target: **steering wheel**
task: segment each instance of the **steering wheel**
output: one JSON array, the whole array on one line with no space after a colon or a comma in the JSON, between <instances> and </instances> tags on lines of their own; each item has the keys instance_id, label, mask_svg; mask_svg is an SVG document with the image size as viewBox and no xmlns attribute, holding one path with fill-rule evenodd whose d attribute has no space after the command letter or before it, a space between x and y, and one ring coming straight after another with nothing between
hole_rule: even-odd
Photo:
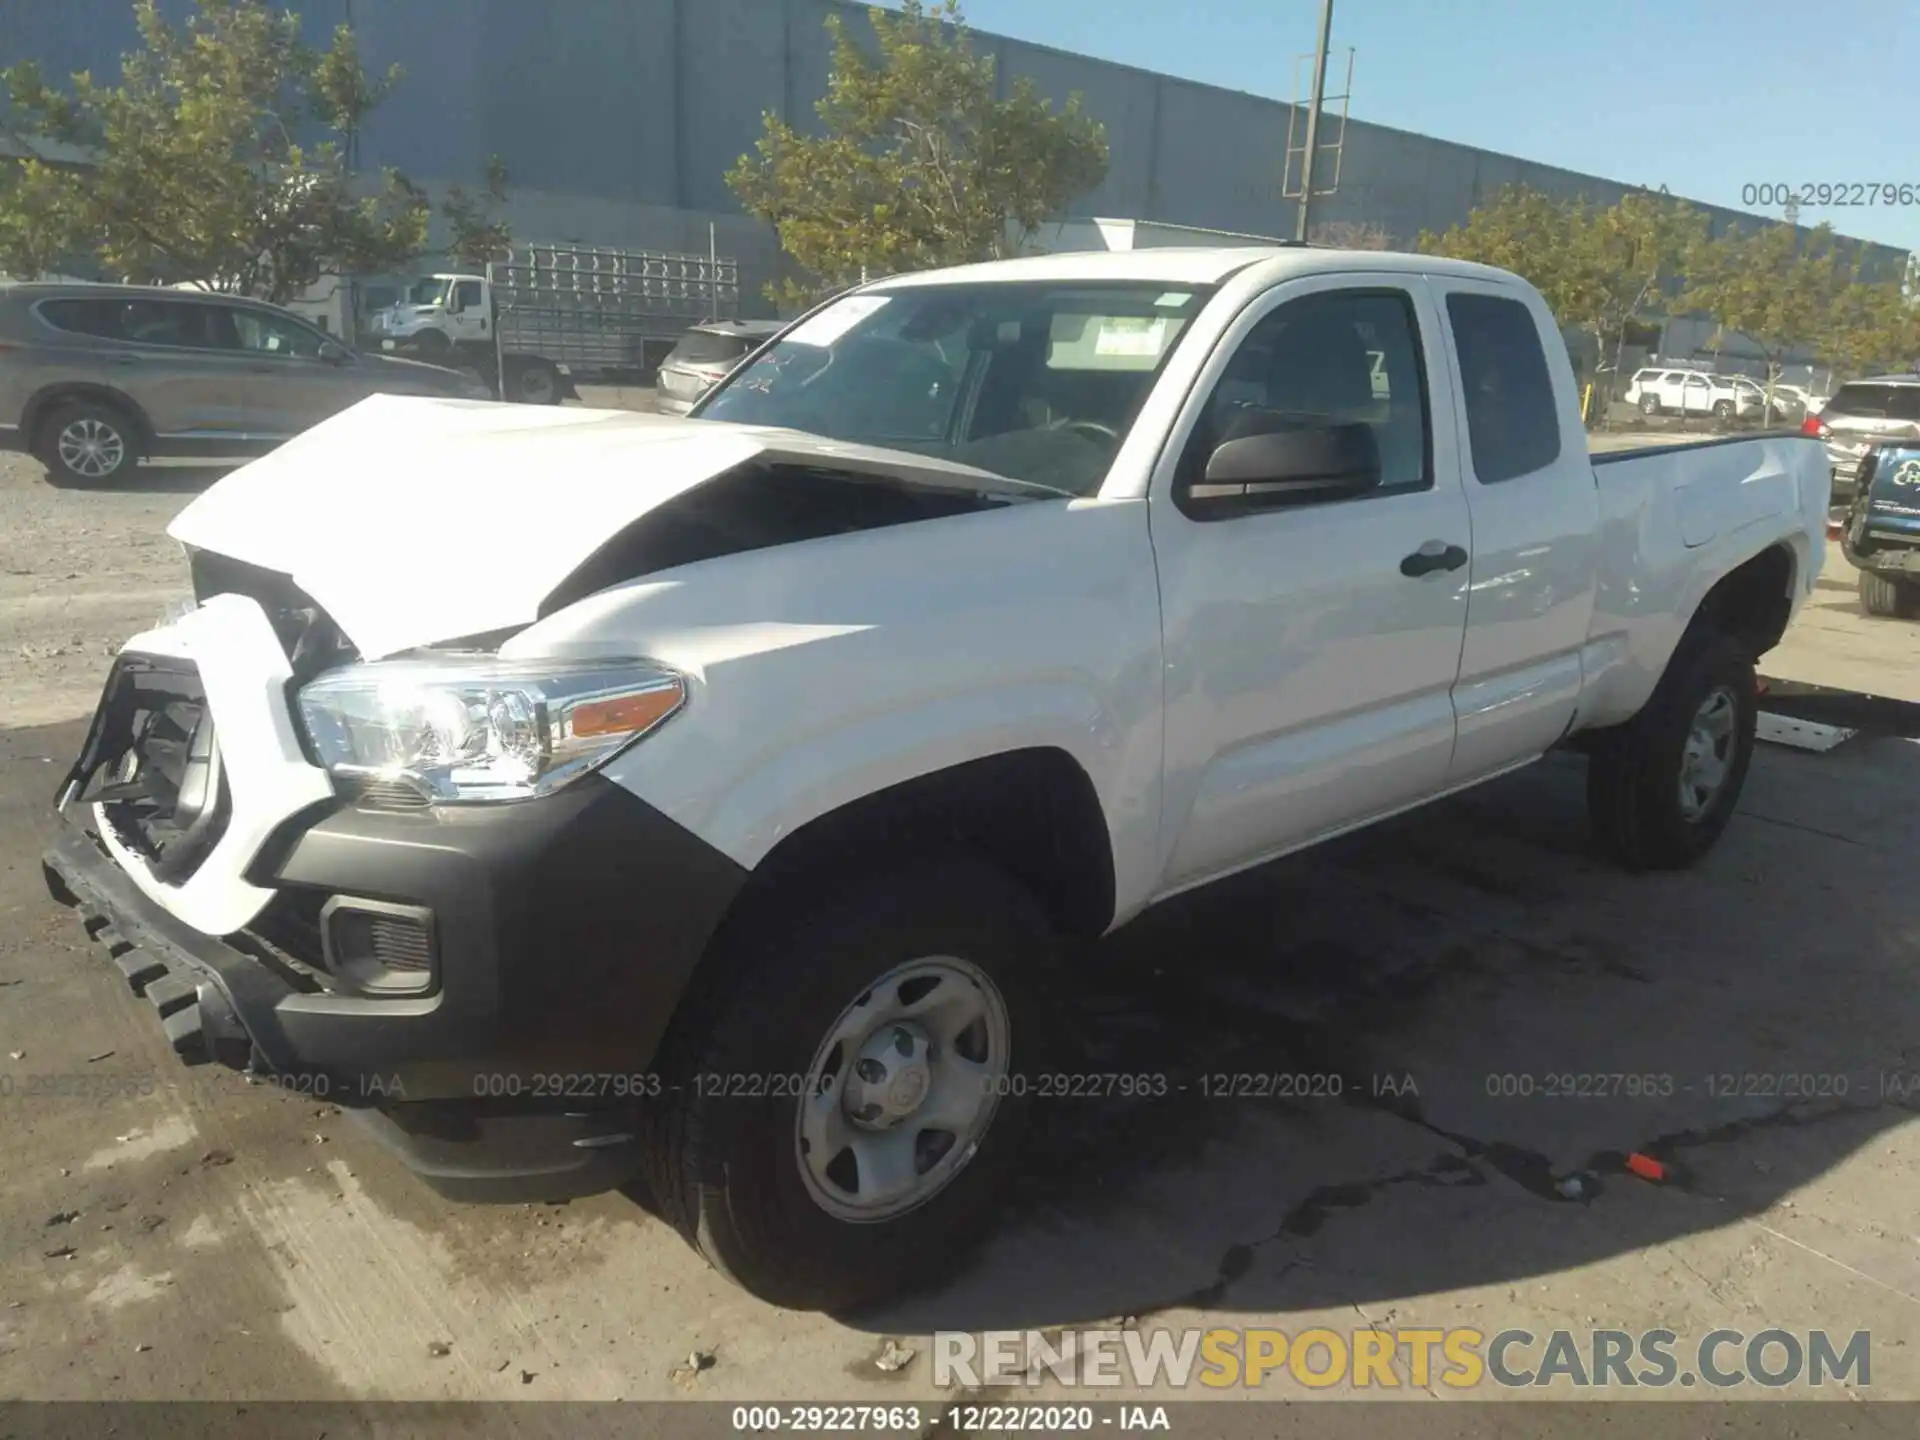
<instances>
[{"instance_id":1,"label":"steering wheel","mask_svg":"<svg viewBox=\"0 0 1920 1440\"><path fill-rule=\"evenodd\" d=\"M1100 422L1081 419L1068 419L1052 423L1048 428L1078 433L1103 441L1118 445L1120 441L1120 437L1116 429Z\"/></svg>"}]
</instances>

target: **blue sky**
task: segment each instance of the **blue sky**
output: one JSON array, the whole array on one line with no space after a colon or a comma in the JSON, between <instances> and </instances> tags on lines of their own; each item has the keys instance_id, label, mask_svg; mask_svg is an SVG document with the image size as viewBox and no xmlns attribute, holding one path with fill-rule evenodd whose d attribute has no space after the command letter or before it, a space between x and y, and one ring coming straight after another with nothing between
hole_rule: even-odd
<instances>
[{"instance_id":1,"label":"blue sky","mask_svg":"<svg viewBox=\"0 0 1920 1440\"><path fill-rule=\"evenodd\" d=\"M1330 88L1344 75L1344 48L1355 47L1352 117L1392 126L1738 208L1746 184L1886 182L1920 189L1920 4L1915 0L1603 0L1335 0ZM1279 99L1293 99L1295 55L1314 47L1319 0L965 0L964 13L975 28ZM1840 233L1920 250L1920 203L1801 210L1802 225L1830 221Z\"/></svg>"}]
</instances>

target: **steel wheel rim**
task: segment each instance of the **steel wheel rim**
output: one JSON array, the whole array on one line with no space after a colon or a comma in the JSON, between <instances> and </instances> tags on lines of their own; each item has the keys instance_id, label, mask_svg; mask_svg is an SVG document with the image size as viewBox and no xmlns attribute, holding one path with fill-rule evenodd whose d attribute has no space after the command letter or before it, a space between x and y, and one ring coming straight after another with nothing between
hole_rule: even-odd
<instances>
[{"instance_id":1,"label":"steel wheel rim","mask_svg":"<svg viewBox=\"0 0 1920 1440\"><path fill-rule=\"evenodd\" d=\"M118 431L107 423L91 417L83 417L69 423L60 433L57 440L58 454L63 464L76 473L89 478L103 478L119 468L125 457L125 443Z\"/></svg>"},{"instance_id":2,"label":"steel wheel rim","mask_svg":"<svg viewBox=\"0 0 1920 1440\"><path fill-rule=\"evenodd\" d=\"M794 1141L797 1165L810 1197L823 1211L843 1221L868 1224L891 1220L925 1204L952 1183L976 1154L993 1120L1009 1071L1011 1028L1005 999L980 967L956 956L921 957L893 968L842 1011L817 1048L796 1106Z\"/></svg>"},{"instance_id":3,"label":"steel wheel rim","mask_svg":"<svg viewBox=\"0 0 1920 1440\"><path fill-rule=\"evenodd\" d=\"M1723 790L1733 765L1738 704L1730 687L1720 686L1711 691L1697 708L1683 746L1679 786L1679 802L1683 817L1691 823L1701 820Z\"/></svg>"}]
</instances>

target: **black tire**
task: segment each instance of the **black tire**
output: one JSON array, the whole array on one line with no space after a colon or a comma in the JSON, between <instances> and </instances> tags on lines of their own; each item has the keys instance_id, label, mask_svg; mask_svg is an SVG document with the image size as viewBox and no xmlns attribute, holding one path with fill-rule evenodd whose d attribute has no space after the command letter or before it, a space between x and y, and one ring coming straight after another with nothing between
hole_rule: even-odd
<instances>
[{"instance_id":1,"label":"black tire","mask_svg":"<svg viewBox=\"0 0 1920 1440\"><path fill-rule=\"evenodd\" d=\"M519 403L539 405L558 405L561 399L560 375L548 363L535 362L509 370L510 389L509 398Z\"/></svg>"},{"instance_id":2,"label":"black tire","mask_svg":"<svg viewBox=\"0 0 1920 1440\"><path fill-rule=\"evenodd\" d=\"M1912 582L1861 569L1858 575L1858 589L1862 606L1869 615L1907 619L1920 615L1920 588Z\"/></svg>"},{"instance_id":3,"label":"black tire","mask_svg":"<svg viewBox=\"0 0 1920 1440\"><path fill-rule=\"evenodd\" d=\"M37 426L37 453L55 485L85 487L114 483L132 471L140 459L140 430L125 411L105 401L84 400L60 403Z\"/></svg>"},{"instance_id":4,"label":"black tire","mask_svg":"<svg viewBox=\"0 0 1920 1440\"><path fill-rule=\"evenodd\" d=\"M1646 706L1633 720L1595 735L1588 763L1588 809L1597 840L1619 863L1631 870L1681 869L1693 864L1715 844L1735 810L1752 757L1757 714L1754 658L1742 643L1718 631L1698 626L1686 634ZM1724 778L1698 814L1688 815L1681 802L1683 766L1696 717L1712 695L1725 690L1733 708L1726 746Z\"/></svg>"},{"instance_id":5,"label":"black tire","mask_svg":"<svg viewBox=\"0 0 1920 1440\"><path fill-rule=\"evenodd\" d=\"M438 357L447 355L453 348L451 338L444 332L434 329L428 329L410 336L404 345L419 355L429 357Z\"/></svg>"},{"instance_id":6,"label":"black tire","mask_svg":"<svg viewBox=\"0 0 1920 1440\"><path fill-rule=\"evenodd\" d=\"M1036 1074L1046 1046L1029 978L1051 962L1055 939L1046 917L1028 893L993 867L969 857L921 862L800 903L771 903L721 941L696 995L683 1005L657 1065L664 1088L642 1117L642 1151L646 1182L664 1216L722 1273L753 1294L783 1307L837 1310L876 1300L936 1276L988 1227L1026 1127L1028 1096L1020 1077ZM905 1214L861 1223L837 1217L814 1198L800 1167L797 1086L778 1094L740 1093L733 1077L806 1077L836 1023L854 1004L873 998L879 981L903 961L940 956L960 957L988 977L1005 1006L1012 1078L973 1150L947 1183Z\"/></svg>"},{"instance_id":7,"label":"black tire","mask_svg":"<svg viewBox=\"0 0 1920 1440\"><path fill-rule=\"evenodd\" d=\"M1639 403L1639 409L1643 415L1655 416L1661 413L1661 403L1657 395L1650 393L1642 394Z\"/></svg>"},{"instance_id":8,"label":"black tire","mask_svg":"<svg viewBox=\"0 0 1920 1440\"><path fill-rule=\"evenodd\" d=\"M1718 419L1725 420L1733 417L1735 408L1733 402L1725 400L1714 402L1711 413Z\"/></svg>"}]
</instances>

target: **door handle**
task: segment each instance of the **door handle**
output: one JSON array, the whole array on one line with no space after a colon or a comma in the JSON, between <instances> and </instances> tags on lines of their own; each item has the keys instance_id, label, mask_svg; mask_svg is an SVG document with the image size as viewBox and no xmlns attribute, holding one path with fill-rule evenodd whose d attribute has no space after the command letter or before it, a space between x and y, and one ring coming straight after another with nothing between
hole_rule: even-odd
<instances>
[{"instance_id":1,"label":"door handle","mask_svg":"<svg viewBox=\"0 0 1920 1440\"><path fill-rule=\"evenodd\" d=\"M1430 540L1400 562L1401 573L1411 578L1418 578L1434 572L1457 570L1467 563L1469 556L1464 548L1437 540Z\"/></svg>"}]
</instances>

